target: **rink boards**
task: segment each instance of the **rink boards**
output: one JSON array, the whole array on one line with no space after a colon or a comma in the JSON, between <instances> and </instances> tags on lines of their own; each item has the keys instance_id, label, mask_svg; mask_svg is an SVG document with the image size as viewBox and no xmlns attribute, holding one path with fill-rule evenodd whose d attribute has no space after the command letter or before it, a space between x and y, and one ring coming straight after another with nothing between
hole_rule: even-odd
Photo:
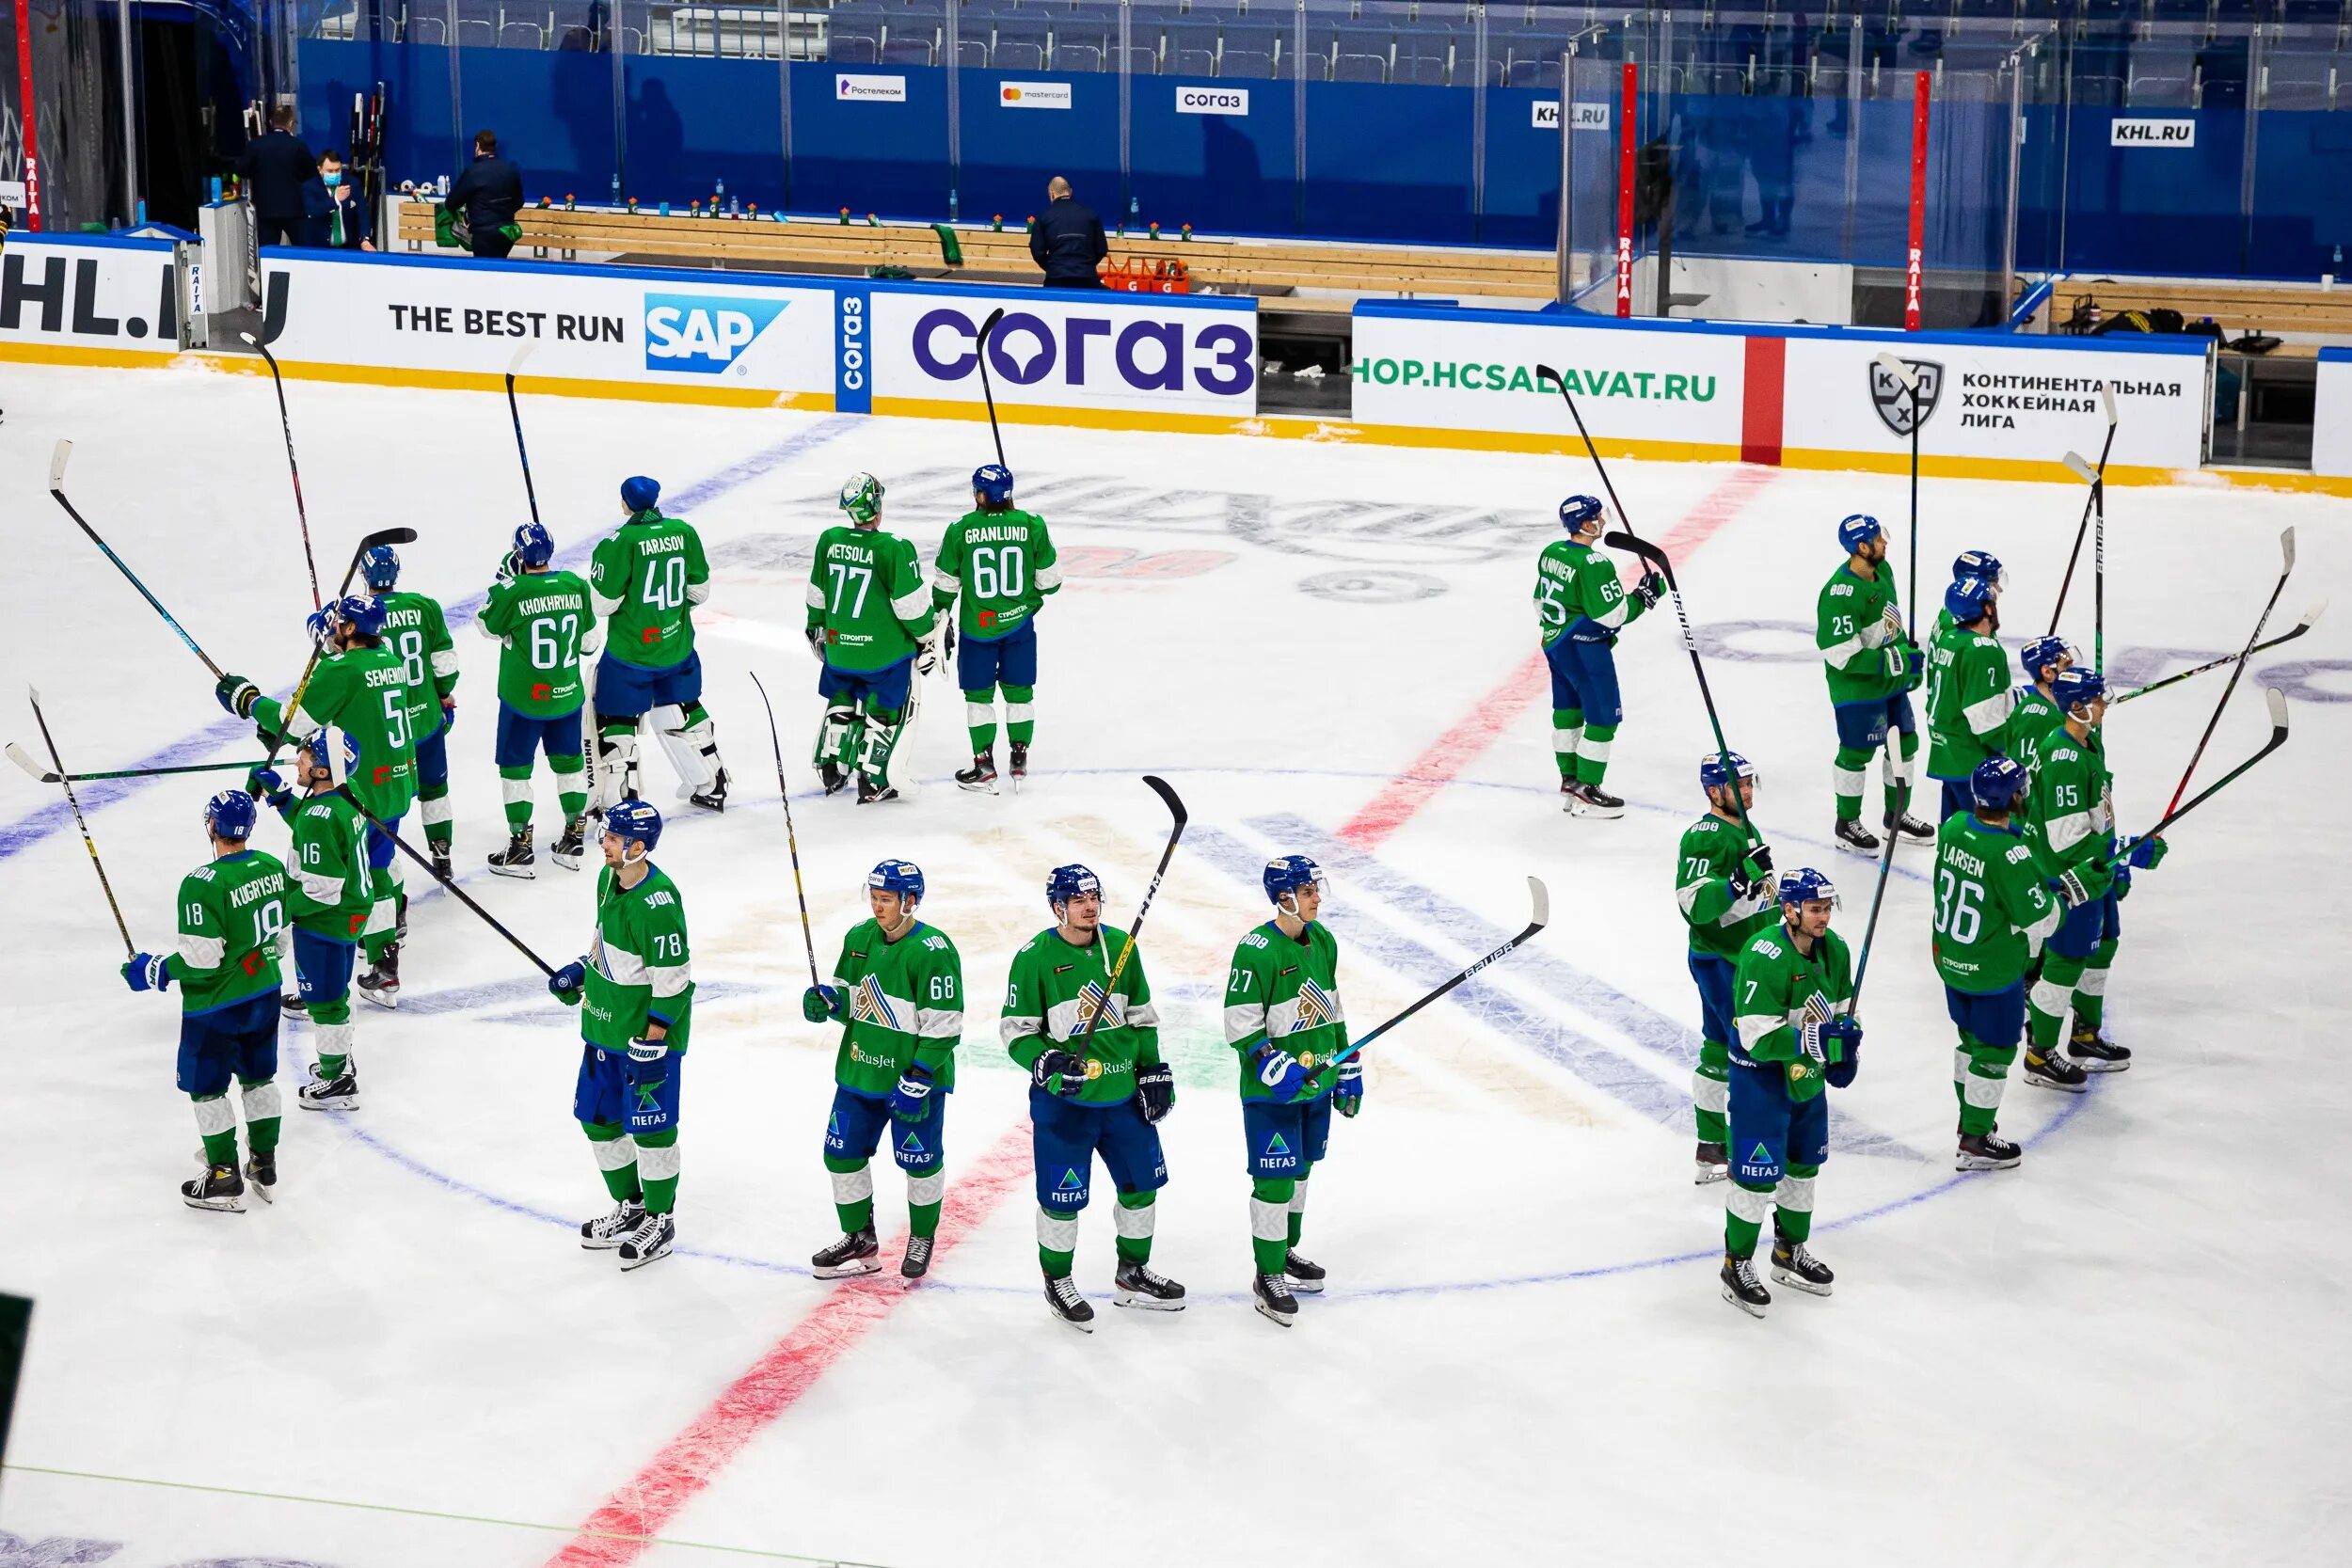
<instances>
[{"instance_id":1,"label":"rink boards","mask_svg":"<svg viewBox=\"0 0 2352 1568\"><path fill-rule=\"evenodd\" d=\"M272 347L289 376L385 385L497 390L522 353L525 389L548 394L920 417L983 418L990 392L1001 420L1112 429L1246 434L1462 450L1549 451L1576 441L1556 389L1535 367L1560 371L1595 441L1606 454L1896 472L1911 460L1905 409L1874 360L1893 352L1920 377L1922 471L1950 476L2062 482L2066 451L2096 456L2107 430L2099 388L2112 390L2121 414L2107 475L2116 483L2166 483L2201 465L2212 391L2212 353L2201 340L2098 339L1648 321L1478 309L1411 301L1359 301L1353 313L1352 418L1261 416L1258 303L1248 297L1075 293L509 260L274 251L265 258L263 297ZM178 301L172 241L20 235L0 258L0 360L156 366L179 359L180 315L202 309L202 263L193 266L189 303ZM2317 451L2352 452L2352 394L2323 391ZM982 375L979 325L1001 309ZM256 369L245 355L209 355L223 369Z\"/></svg>"}]
</instances>

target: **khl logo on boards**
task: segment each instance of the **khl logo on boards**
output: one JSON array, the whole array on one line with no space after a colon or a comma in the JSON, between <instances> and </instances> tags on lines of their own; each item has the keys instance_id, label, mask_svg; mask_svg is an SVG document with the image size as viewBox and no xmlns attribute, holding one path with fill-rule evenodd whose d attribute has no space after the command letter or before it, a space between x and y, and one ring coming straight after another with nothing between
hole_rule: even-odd
<instances>
[{"instance_id":1,"label":"khl logo on boards","mask_svg":"<svg viewBox=\"0 0 2352 1568\"><path fill-rule=\"evenodd\" d=\"M1916 381L1915 405L1913 394L1873 359L1867 372L1873 407L1883 423L1898 436L1909 436L1915 423L1922 426L1933 416L1940 394L1944 368L1936 362L1915 359L1902 359Z\"/></svg>"},{"instance_id":2,"label":"khl logo on boards","mask_svg":"<svg viewBox=\"0 0 2352 1568\"><path fill-rule=\"evenodd\" d=\"M782 297L647 293L644 300L644 361L646 370L716 374L728 369L787 307L789 301Z\"/></svg>"}]
</instances>

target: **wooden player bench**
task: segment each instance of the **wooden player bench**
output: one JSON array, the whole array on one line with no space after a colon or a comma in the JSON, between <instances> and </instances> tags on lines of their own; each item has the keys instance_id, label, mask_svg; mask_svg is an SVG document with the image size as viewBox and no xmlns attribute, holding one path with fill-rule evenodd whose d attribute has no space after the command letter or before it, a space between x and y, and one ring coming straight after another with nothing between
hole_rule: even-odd
<instances>
[{"instance_id":1,"label":"wooden player bench","mask_svg":"<svg viewBox=\"0 0 2352 1568\"><path fill-rule=\"evenodd\" d=\"M2074 276L2056 283L2046 310L2054 331L2071 319L2085 299L2095 301L2106 318L2129 309L2166 308L2179 311L2190 325L2209 315L2232 340L2248 332L2314 334L2352 338L2352 287L2323 291L2319 287L2257 283L2241 280L2111 279Z\"/></svg>"}]
</instances>

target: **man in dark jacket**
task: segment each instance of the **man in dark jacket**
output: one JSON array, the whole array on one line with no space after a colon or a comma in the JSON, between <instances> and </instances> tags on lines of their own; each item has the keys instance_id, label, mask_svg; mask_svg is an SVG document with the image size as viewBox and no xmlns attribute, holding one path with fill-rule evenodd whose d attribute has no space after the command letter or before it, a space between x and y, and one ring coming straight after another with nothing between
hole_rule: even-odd
<instances>
[{"instance_id":1,"label":"man in dark jacket","mask_svg":"<svg viewBox=\"0 0 2352 1568\"><path fill-rule=\"evenodd\" d=\"M502 259L510 253L518 236L506 233L525 201L519 168L498 155L496 134L485 129L474 137L475 158L469 166L458 177L444 198L444 205L455 213L462 213L471 231L473 255L479 259Z\"/></svg>"},{"instance_id":2,"label":"man in dark jacket","mask_svg":"<svg viewBox=\"0 0 2352 1568\"><path fill-rule=\"evenodd\" d=\"M246 182L261 245L304 244L306 215L304 186L316 176L318 160L294 130L295 113L291 105L280 104L269 111L269 131L247 145L238 161L237 170Z\"/></svg>"},{"instance_id":3,"label":"man in dark jacket","mask_svg":"<svg viewBox=\"0 0 2352 1568\"><path fill-rule=\"evenodd\" d=\"M306 244L311 247L373 251L371 217L364 200L346 181L340 152L331 149L322 156L317 176L304 187L307 218Z\"/></svg>"},{"instance_id":4,"label":"man in dark jacket","mask_svg":"<svg viewBox=\"0 0 2352 1568\"><path fill-rule=\"evenodd\" d=\"M1043 282L1046 287L1073 288L1104 288L1096 269L1108 253L1102 221L1093 211L1076 199L1067 180L1057 176L1048 184L1049 204L1046 213L1033 224L1029 237L1032 257L1044 273Z\"/></svg>"}]
</instances>

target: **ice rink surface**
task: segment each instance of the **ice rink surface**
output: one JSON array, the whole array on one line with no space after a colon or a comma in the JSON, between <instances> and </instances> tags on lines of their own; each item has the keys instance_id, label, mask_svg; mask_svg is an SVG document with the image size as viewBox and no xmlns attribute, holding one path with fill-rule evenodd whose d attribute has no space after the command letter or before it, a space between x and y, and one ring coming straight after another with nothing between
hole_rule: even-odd
<instances>
[{"instance_id":1,"label":"ice rink surface","mask_svg":"<svg viewBox=\"0 0 2352 1568\"><path fill-rule=\"evenodd\" d=\"M1 1497L0 1564L693 1565L793 1557L928 1568L1041 1563L2340 1563L2352 1557L2349 1256L2336 1205L2347 1152L2346 664L2339 622L2255 664L2199 774L2216 778L2264 738L2260 684L2286 689L2296 727L2286 749L2191 819L2126 907L2110 1019L2137 1064L2077 1099L2011 1083L2001 1126L2029 1150L2017 1171L1955 1177L1950 1031L1928 959L1924 850L1899 853L1866 1000L1867 1064L1836 1108L1814 1245L1839 1275L1827 1301L1781 1291L1759 1323L1718 1297L1723 1188L1691 1185L1688 1086L1698 1017L1671 883L1708 730L1669 612L1632 627L1618 649L1628 711L1608 783L1631 803L1619 822L1560 813L1528 591L1562 494L1597 488L1583 461L1013 426L1007 454L1062 549L1069 585L1042 614L1036 777L1019 798L955 790L967 746L951 684L930 687L918 800L868 808L819 798L805 760L818 712L799 598L811 545L853 468L885 480L887 525L930 554L989 451L985 427L525 398L542 513L572 564L617 517L616 481L647 471L709 546L715 589L697 633L736 802L722 818L679 808L656 857L685 892L701 994L684 1105L678 1254L628 1276L571 1233L608 1204L570 1110L576 1022L515 954L438 890L418 893L398 1013L358 1007L365 1108L342 1120L292 1110L308 1028L285 1028L280 1199L238 1217L183 1208L195 1129L171 1079L178 1001L126 992L113 927L56 792L0 768L8 1227L0 1286L38 1301ZM257 755L188 652L41 492L53 441L72 437L75 501L222 665L282 692L300 669L310 599L270 387L259 378L9 368L0 379L2 736L39 745L20 690L38 685L67 763L80 769ZM993 998L1057 863L1091 863L1125 925L1166 832L1141 772L1168 777L1195 815L1143 940L1180 1079L1154 1263L1193 1292L1180 1316L1114 1310L1106 1183L1084 1219L1078 1276L1102 1311L1090 1338L1050 1323L1038 1293L1024 1080L996 1043ZM917 860L976 999L948 1118L949 1216L930 1279L824 1285L804 1259L838 1233L818 1156L834 1041L798 1012L806 974L755 669L776 694L820 958L829 961L877 858ZM321 573L333 577L365 529L413 524L404 582L450 605L464 668L453 749L458 861L468 889L558 963L586 945L594 882L546 864L530 883L485 874L504 834L491 758L496 654L470 621L524 503L502 399L301 384L289 387ZM1612 472L1638 527L1673 541L1732 742L1764 770L1756 815L1779 855L1836 876L1858 942L1875 866L1830 848L1833 733L1809 624L1844 513L1878 513L1907 577L1902 478L1622 462ZM1217 1004L1232 943L1266 914L1256 868L1283 849L1326 863L1349 1018L1364 1027L1525 922L1528 874L1551 886L1552 929L1373 1049L1367 1101L1313 1180L1303 1250L1332 1272L1287 1333L1251 1312L1241 1122ZM2237 649L2277 577L2279 531L2298 525L2300 559L2273 630L2345 581L2352 504L2187 484L2111 496L2105 646L2120 685ZM2010 641L2044 628L2082 490L1929 480L1918 578L1931 609L1963 546L2004 557ZM175 881L204 858L199 807L226 774L87 786L91 828L139 942L167 948ZM2154 819L2221 689L2217 674L2117 709L2108 730L2123 826ZM903 1182L876 1166L885 1258L904 1233ZM2089 644L2090 594L2077 578L2066 629Z\"/></svg>"}]
</instances>

